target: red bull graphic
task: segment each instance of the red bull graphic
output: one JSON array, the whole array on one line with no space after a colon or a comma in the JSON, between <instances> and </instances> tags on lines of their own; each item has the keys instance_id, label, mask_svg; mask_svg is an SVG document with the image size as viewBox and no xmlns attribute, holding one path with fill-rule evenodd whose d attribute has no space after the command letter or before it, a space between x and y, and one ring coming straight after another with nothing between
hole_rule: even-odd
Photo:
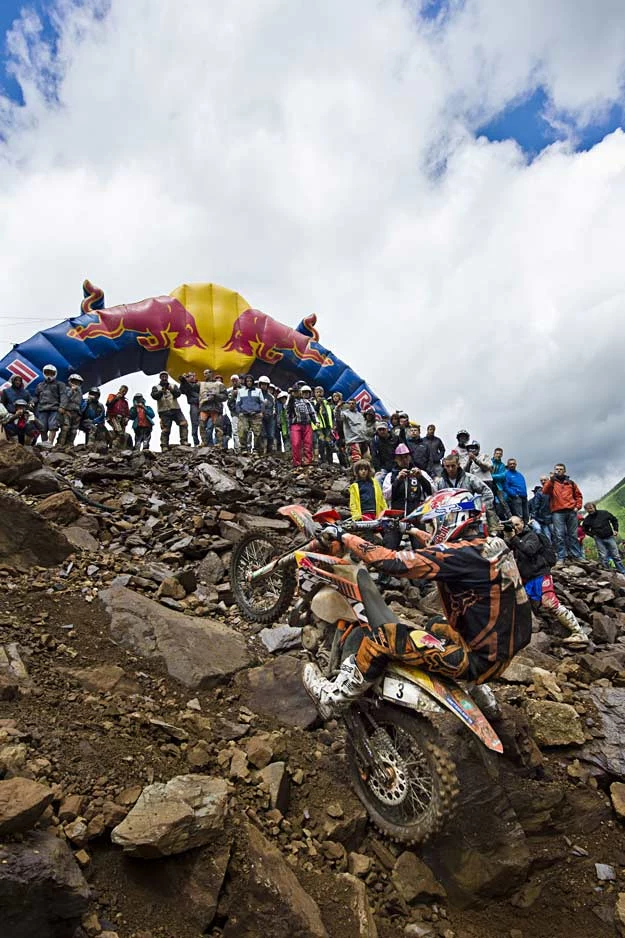
<instances>
[{"instance_id":1,"label":"red bull graphic","mask_svg":"<svg viewBox=\"0 0 625 938\"><path fill-rule=\"evenodd\" d=\"M246 355L252 355L269 364L276 364L284 358L284 353L289 352L302 361L310 361L322 367L334 365L334 359L312 347L311 342L318 343L319 335L315 328L316 315L311 315L302 321L309 332L308 336L302 334L255 309L247 309L235 321L230 338L224 347L225 351L236 351Z\"/></svg>"},{"instance_id":2,"label":"red bull graphic","mask_svg":"<svg viewBox=\"0 0 625 938\"><path fill-rule=\"evenodd\" d=\"M152 351L173 348L194 348L203 349L207 347L199 333L194 319L179 301L169 296L162 296L127 305L123 305L91 313L96 319L84 325L78 325L68 330L67 334L69 338L83 341L102 337L116 339L126 332L137 333L137 343L145 349Z\"/></svg>"},{"instance_id":3,"label":"red bull graphic","mask_svg":"<svg viewBox=\"0 0 625 938\"><path fill-rule=\"evenodd\" d=\"M87 385L99 385L138 370L151 375L166 369L174 379L187 371L211 368L221 373L226 381L234 373L267 373L275 383L285 387L298 380L323 387L328 394L339 390L345 399L354 398L364 407L371 405L384 414L385 408L363 379L334 353L323 347L316 327L317 317L309 314L295 329L252 307L240 294L212 283L183 284L166 294L108 308L104 304L104 290L85 279L82 286L83 297L80 316L62 321L14 347L0 362L0 383L18 371L30 381L40 380L44 364L54 364L62 381L73 371L82 374Z\"/></svg>"}]
</instances>

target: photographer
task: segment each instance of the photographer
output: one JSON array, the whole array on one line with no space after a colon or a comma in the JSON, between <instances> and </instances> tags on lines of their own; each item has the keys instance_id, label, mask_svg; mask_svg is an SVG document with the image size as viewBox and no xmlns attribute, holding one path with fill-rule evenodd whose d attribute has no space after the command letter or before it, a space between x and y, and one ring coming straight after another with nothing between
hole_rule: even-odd
<instances>
[{"instance_id":1,"label":"photographer","mask_svg":"<svg viewBox=\"0 0 625 938\"><path fill-rule=\"evenodd\" d=\"M430 479L421 469L410 466L411 460L411 454L407 444L400 443L395 450L395 460L396 466L385 476L383 484L383 494L391 509L402 511L405 516L420 505L432 492L432 484ZM394 528L387 528L384 532L384 544L388 549L397 550L401 541L401 534L399 530ZM420 545L411 538L414 549Z\"/></svg>"},{"instance_id":2,"label":"photographer","mask_svg":"<svg viewBox=\"0 0 625 938\"><path fill-rule=\"evenodd\" d=\"M30 409L30 405L27 400L19 398L14 403L14 413L8 413L3 417L0 413L0 421L3 425L8 440L24 445L34 445L39 435L42 425L39 420L35 417Z\"/></svg>"},{"instance_id":3,"label":"photographer","mask_svg":"<svg viewBox=\"0 0 625 938\"><path fill-rule=\"evenodd\" d=\"M505 537L513 553L526 591L530 600L554 615L558 620L571 634L562 641L565 645L578 648L588 645L588 640L573 612L561 603L557 596L551 572L552 562L555 562L555 556L549 544L541 540L541 537L518 516L513 515L509 520L503 522Z\"/></svg>"}]
</instances>

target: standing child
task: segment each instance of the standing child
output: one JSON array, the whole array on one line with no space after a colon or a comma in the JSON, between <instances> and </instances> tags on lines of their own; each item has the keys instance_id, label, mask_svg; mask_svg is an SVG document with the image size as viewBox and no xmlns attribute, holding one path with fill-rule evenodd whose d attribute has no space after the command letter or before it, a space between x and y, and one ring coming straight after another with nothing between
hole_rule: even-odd
<instances>
[{"instance_id":1,"label":"standing child","mask_svg":"<svg viewBox=\"0 0 625 938\"><path fill-rule=\"evenodd\" d=\"M379 481L373 477L373 470L370 462L364 458L353 464L355 480L349 487L350 507L351 516L354 521L365 520L372 520L380 516L387 506Z\"/></svg>"}]
</instances>

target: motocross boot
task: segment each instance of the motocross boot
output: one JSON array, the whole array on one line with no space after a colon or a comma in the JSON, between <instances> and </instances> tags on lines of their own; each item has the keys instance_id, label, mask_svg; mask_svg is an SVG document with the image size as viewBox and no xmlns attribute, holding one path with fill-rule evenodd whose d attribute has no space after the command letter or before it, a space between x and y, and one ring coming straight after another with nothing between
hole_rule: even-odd
<instances>
[{"instance_id":1,"label":"motocross boot","mask_svg":"<svg viewBox=\"0 0 625 938\"><path fill-rule=\"evenodd\" d=\"M581 648L588 645L588 638L578 621L573 612L565 606L561 604L554 614L558 620L570 633L562 642L569 647Z\"/></svg>"},{"instance_id":2,"label":"motocross boot","mask_svg":"<svg viewBox=\"0 0 625 938\"><path fill-rule=\"evenodd\" d=\"M180 441L180 446L188 446L188 423L184 422L179 425Z\"/></svg>"},{"instance_id":3,"label":"motocross boot","mask_svg":"<svg viewBox=\"0 0 625 938\"><path fill-rule=\"evenodd\" d=\"M319 713L324 720L328 720L347 708L354 700L366 692L373 682L366 682L356 663L353 655L344 660L335 678L331 680L325 679L316 663L307 663L304 668L302 678L305 689L315 704Z\"/></svg>"},{"instance_id":4,"label":"motocross boot","mask_svg":"<svg viewBox=\"0 0 625 938\"><path fill-rule=\"evenodd\" d=\"M486 682L480 685L471 685L468 690L471 696L483 713L488 719L495 719L501 716L501 710L498 702L491 688Z\"/></svg>"}]
</instances>

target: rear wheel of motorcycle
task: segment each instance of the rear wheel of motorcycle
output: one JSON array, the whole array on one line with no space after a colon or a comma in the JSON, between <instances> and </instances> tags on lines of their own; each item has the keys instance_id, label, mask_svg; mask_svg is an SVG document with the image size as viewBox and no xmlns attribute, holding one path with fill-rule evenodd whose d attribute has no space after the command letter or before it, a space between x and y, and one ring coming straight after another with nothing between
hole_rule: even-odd
<instances>
[{"instance_id":1,"label":"rear wheel of motorcycle","mask_svg":"<svg viewBox=\"0 0 625 938\"><path fill-rule=\"evenodd\" d=\"M423 843L439 829L452 811L458 790L458 780L455 764L443 747L440 735L427 720L395 707L383 706L375 712L374 718L379 730L368 738L379 765L383 766L387 776L386 783L382 783L361 765L352 742L348 737L346 749L348 762L355 790L375 825L392 839L409 844Z\"/></svg>"},{"instance_id":2,"label":"rear wheel of motorcycle","mask_svg":"<svg viewBox=\"0 0 625 938\"><path fill-rule=\"evenodd\" d=\"M252 586L246 580L247 574L265 565L288 549L288 544L272 532L252 532L245 533L234 545L230 566L230 583L235 601L240 611L247 620L265 623L273 623L286 611L294 596L296 585L294 564L281 568Z\"/></svg>"}]
</instances>

